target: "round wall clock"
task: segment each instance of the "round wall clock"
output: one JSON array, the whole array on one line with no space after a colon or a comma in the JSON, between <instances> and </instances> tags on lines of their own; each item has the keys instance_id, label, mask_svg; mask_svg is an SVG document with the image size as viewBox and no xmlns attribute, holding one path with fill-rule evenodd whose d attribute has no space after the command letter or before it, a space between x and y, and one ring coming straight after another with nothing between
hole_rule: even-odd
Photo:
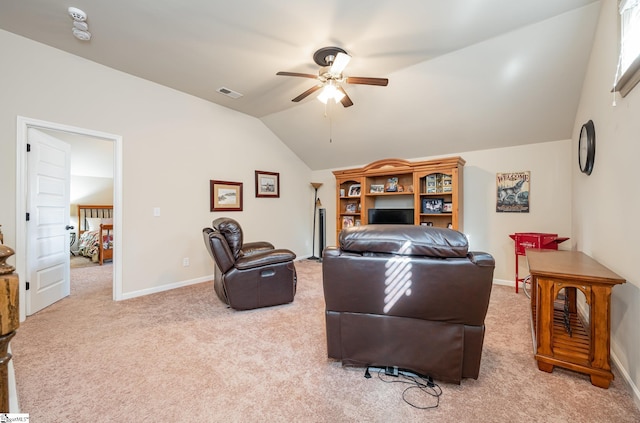
<instances>
[{"instance_id":1,"label":"round wall clock","mask_svg":"<svg viewBox=\"0 0 640 423\"><path fill-rule=\"evenodd\" d=\"M579 166L581 171L589 176L593 170L595 155L595 128L592 120L590 120L582 125L579 137L578 154Z\"/></svg>"}]
</instances>

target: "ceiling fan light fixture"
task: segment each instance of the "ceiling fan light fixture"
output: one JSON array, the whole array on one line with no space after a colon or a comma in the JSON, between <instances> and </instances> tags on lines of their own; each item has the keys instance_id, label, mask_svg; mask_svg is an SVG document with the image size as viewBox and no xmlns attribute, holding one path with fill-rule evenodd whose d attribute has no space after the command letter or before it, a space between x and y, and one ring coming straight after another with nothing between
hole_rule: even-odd
<instances>
[{"instance_id":1,"label":"ceiling fan light fixture","mask_svg":"<svg viewBox=\"0 0 640 423\"><path fill-rule=\"evenodd\" d=\"M334 81L329 81L323 88L319 95L318 94L317 99L326 105L329 99L333 99L337 103L341 101L345 94L336 88L336 86L332 82Z\"/></svg>"}]
</instances>

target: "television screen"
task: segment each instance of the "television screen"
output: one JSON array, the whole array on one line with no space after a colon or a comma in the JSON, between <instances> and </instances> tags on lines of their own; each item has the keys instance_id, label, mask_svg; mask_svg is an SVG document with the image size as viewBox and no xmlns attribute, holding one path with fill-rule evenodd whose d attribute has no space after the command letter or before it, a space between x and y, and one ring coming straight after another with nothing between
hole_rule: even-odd
<instances>
[{"instance_id":1,"label":"television screen","mask_svg":"<svg viewBox=\"0 0 640 423\"><path fill-rule=\"evenodd\" d=\"M414 224L414 209L392 209L374 208L368 210L368 224Z\"/></svg>"}]
</instances>

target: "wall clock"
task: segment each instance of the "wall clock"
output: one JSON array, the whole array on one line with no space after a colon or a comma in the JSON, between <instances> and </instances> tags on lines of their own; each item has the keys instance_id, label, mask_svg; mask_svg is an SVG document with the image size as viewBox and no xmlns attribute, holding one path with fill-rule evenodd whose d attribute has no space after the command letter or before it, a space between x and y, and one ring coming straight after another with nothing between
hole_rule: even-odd
<instances>
[{"instance_id":1,"label":"wall clock","mask_svg":"<svg viewBox=\"0 0 640 423\"><path fill-rule=\"evenodd\" d=\"M579 137L578 154L579 166L581 171L589 176L593 170L595 155L595 128L592 120L590 120L582 125Z\"/></svg>"}]
</instances>

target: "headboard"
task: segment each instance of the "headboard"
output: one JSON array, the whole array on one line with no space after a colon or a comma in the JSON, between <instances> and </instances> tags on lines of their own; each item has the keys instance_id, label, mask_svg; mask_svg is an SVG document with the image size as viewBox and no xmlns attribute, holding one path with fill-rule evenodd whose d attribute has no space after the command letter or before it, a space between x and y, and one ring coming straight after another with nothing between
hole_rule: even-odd
<instances>
[{"instance_id":1,"label":"headboard","mask_svg":"<svg viewBox=\"0 0 640 423\"><path fill-rule=\"evenodd\" d=\"M77 229L79 237L85 231L89 230L89 223L87 219L91 218L106 219L113 219L113 205L77 205L78 215L78 227Z\"/></svg>"}]
</instances>

